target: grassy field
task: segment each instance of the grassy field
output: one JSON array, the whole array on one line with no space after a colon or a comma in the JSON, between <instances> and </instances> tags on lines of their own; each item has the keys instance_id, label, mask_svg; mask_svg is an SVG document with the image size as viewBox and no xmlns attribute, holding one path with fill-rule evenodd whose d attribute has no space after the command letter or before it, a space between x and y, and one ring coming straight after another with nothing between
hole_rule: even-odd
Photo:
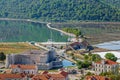
<instances>
[{"instance_id":1,"label":"grassy field","mask_svg":"<svg viewBox=\"0 0 120 80\"><path fill-rule=\"evenodd\" d=\"M40 48L27 44L29 43L25 43L19 42L21 43L17 42L19 43L0 43L0 52L4 52L5 54L16 53L23 52L24 51L33 49L38 50Z\"/></svg>"}]
</instances>

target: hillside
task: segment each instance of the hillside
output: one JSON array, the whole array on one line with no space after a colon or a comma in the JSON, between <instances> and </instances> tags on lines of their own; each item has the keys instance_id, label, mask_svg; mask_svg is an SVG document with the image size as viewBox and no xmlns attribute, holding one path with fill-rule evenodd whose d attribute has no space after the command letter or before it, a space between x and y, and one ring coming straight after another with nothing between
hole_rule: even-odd
<instances>
[{"instance_id":1,"label":"hillside","mask_svg":"<svg viewBox=\"0 0 120 80\"><path fill-rule=\"evenodd\" d=\"M26 18L39 19L47 21L62 21L73 20L86 21L90 20L95 21L120 21L120 10L117 9L109 5L108 5L100 0L1 0L0 3L0 17L20 18Z\"/></svg>"},{"instance_id":2,"label":"hillside","mask_svg":"<svg viewBox=\"0 0 120 80\"><path fill-rule=\"evenodd\" d=\"M120 0L103 0L104 2L116 8L119 8L120 10Z\"/></svg>"}]
</instances>

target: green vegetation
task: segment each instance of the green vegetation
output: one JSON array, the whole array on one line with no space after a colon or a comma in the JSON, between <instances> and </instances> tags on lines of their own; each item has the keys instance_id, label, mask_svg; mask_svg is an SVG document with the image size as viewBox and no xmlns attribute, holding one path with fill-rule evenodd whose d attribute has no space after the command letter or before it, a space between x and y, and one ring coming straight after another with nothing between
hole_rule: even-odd
<instances>
[{"instance_id":1,"label":"green vegetation","mask_svg":"<svg viewBox=\"0 0 120 80\"><path fill-rule=\"evenodd\" d=\"M35 50L39 50L39 48L28 44L29 43L0 43L0 52L2 52L6 54L17 53L23 52L29 50L33 50L31 49Z\"/></svg>"},{"instance_id":2,"label":"green vegetation","mask_svg":"<svg viewBox=\"0 0 120 80\"><path fill-rule=\"evenodd\" d=\"M4 61L6 59L6 55L2 52L0 52L0 61Z\"/></svg>"},{"instance_id":3,"label":"green vegetation","mask_svg":"<svg viewBox=\"0 0 120 80\"><path fill-rule=\"evenodd\" d=\"M81 31L79 29L73 28L64 28L61 30L68 32L68 33L72 33L76 35L77 36L81 35Z\"/></svg>"},{"instance_id":4,"label":"green vegetation","mask_svg":"<svg viewBox=\"0 0 120 80\"><path fill-rule=\"evenodd\" d=\"M106 76L110 78L112 79L110 80L119 80L120 78L120 74L114 74L111 72L107 72L99 74L102 76Z\"/></svg>"},{"instance_id":5,"label":"green vegetation","mask_svg":"<svg viewBox=\"0 0 120 80\"><path fill-rule=\"evenodd\" d=\"M79 69L84 68L89 68L90 67L92 63L88 61L83 61L85 62L79 61L77 61L77 65Z\"/></svg>"},{"instance_id":6,"label":"green vegetation","mask_svg":"<svg viewBox=\"0 0 120 80\"><path fill-rule=\"evenodd\" d=\"M47 21L60 21L77 20L86 21L90 20L95 21L120 21L120 10L111 5L114 3L110 3L112 4L110 5L108 5L105 1L97 0L1 0L0 3L0 9L1 9L0 13L0 17L21 18L26 18L39 19ZM115 3L114 4L115 5L118 3Z\"/></svg>"},{"instance_id":7,"label":"green vegetation","mask_svg":"<svg viewBox=\"0 0 120 80\"><path fill-rule=\"evenodd\" d=\"M81 35L81 31L79 29L73 28L63 28L62 30L66 32L74 34L77 38L78 37Z\"/></svg>"},{"instance_id":8,"label":"green vegetation","mask_svg":"<svg viewBox=\"0 0 120 80\"><path fill-rule=\"evenodd\" d=\"M91 76L96 74L89 72L85 75L87 76Z\"/></svg>"},{"instance_id":9,"label":"green vegetation","mask_svg":"<svg viewBox=\"0 0 120 80\"><path fill-rule=\"evenodd\" d=\"M103 0L103 2L105 2L107 4L116 8L119 8L120 10L120 0Z\"/></svg>"},{"instance_id":10,"label":"green vegetation","mask_svg":"<svg viewBox=\"0 0 120 80\"><path fill-rule=\"evenodd\" d=\"M112 60L113 61L117 61L117 57L115 57L115 55L111 53L107 53L106 55L105 53L105 58L108 59Z\"/></svg>"},{"instance_id":11,"label":"green vegetation","mask_svg":"<svg viewBox=\"0 0 120 80\"><path fill-rule=\"evenodd\" d=\"M83 36L80 30L76 28L63 28L62 30L68 33L71 33L75 35L76 36L76 40L79 40L79 36L83 37Z\"/></svg>"},{"instance_id":12,"label":"green vegetation","mask_svg":"<svg viewBox=\"0 0 120 80\"><path fill-rule=\"evenodd\" d=\"M90 61L95 61L96 62L101 60L102 59L100 55L96 54L87 54L89 55L84 55L84 59Z\"/></svg>"}]
</instances>

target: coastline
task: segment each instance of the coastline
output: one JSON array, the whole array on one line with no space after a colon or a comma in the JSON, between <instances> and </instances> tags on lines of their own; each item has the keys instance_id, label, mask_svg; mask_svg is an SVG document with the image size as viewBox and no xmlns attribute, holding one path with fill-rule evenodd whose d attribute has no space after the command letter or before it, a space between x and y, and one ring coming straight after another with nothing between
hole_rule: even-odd
<instances>
[{"instance_id":1,"label":"coastline","mask_svg":"<svg viewBox=\"0 0 120 80\"><path fill-rule=\"evenodd\" d=\"M50 29L57 31L69 36L74 37L75 37L75 35L70 33L68 33L60 29L54 28L49 25L52 23L47 23L47 27Z\"/></svg>"},{"instance_id":2,"label":"coastline","mask_svg":"<svg viewBox=\"0 0 120 80\"><path fill-rule=\"evenodd\" d=\"M93 45L94 46L105 49L115 51L120 51L120 40L118 41L112 41L100 43Z\"/></svg>"},{"instance_id":3,"label":"coastline","mask_svg":"<svg viewBox=\"0 0 120 80\"><path fill-rule=\"evenodd\" d=\"M66 35L74 37L76 35L69 33L65 32L62 30L58 28L51 27L51 23L47 22L37 21L39 20L26 19L21 19L7 18L0 18L0 20L4 20L8 21L6 20L11 21L23 21L30 22L39 23L43 23L47 25L46 27L48 27L48 28L62 33ZM93 38L93 39L98 41L98 42L95 43L99 44L103 42L99 42L98 40ZM108 42L110 41L105 41L105 39L103 43L107 42ZM111 41L118 41L116 40L112 40L111 38ZM101 36L100 38L102 39ZM89 40L93 40L91 39L90 39ZM92 41L93 42L94 42L96 41ZM90 43L92 42L90 41ZM110 40L110 39L109 38L109 40ZM119 40L120 40L120 39L119 38ZM93 43L93 45L94 45L94 44Z\"/></svg>"},{"instance_id":4,"label":"coastline","mask_svg":"<svg viewBox=\"0 0 120 80\"><path fill-rule=\"evenodd\" d=\"M8 21L6 20L11 21L24 21L37 23L45 23L49 29L51 29L62 33L68 36L75 37L75 35L71 33L68 33L64 31L57 28L54 28L49 25L52 24L48 22L44 22L30 19L20 19L8 18L0 18L0 20L4 20Z\"/></svg>"},{"instance_id":5,"label":"coastline","mask_svg":"<svg viewBox=\"0 0 120 80\"><path fill-rule=\"evenodd\" d=\"M3 20L8 21L23 21L30 22L39 23L43 23L47 24L49 22L44 22L36 20L28 19L21 19L9 18L0 18L1 22L2 20L5 21Z\"/></svg>"}]
</instances>

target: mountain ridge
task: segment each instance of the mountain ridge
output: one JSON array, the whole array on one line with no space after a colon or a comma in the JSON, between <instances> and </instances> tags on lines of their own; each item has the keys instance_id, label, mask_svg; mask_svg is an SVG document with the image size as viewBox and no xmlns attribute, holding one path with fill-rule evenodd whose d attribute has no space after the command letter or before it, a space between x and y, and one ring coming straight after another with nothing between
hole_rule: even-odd
<instances>
[{"instance_id":1,"label":"mountain ridge","mask_svg":"<svg viewBox=\"0 0 120 80\"><path fill-rule=\"evenodd\" d=\"M77 21L120 21L120 10L109 5L108 5L102 1L102 2L99 0L81 0L48 0L9 0L1 0L0 3L0 9L1 9L0 13L0 17L5 18L3 17L12 18L25 18L40 19L44 21Z\"/></svg>"}]
</instances>

